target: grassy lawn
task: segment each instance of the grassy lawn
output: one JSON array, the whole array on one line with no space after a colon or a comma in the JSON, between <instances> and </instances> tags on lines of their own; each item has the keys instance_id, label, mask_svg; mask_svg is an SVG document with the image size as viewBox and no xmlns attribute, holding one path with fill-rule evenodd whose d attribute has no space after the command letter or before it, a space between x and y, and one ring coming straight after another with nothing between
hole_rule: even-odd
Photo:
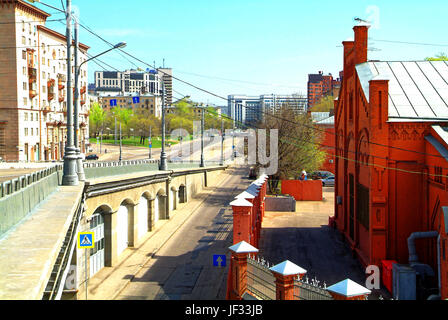
<instances>
[{"instance_id":1,"label":"grassy lawn","mask_svg":"<svg viewBox=\"0 0 448 320\"><path fill-rule=\"evenodd\" d=\"M129 138L126 137L122 138L122 145L133 146L148 147L148 139L145 140L145 144L140 144L140 137L131 137ZM161 142L161 138L159 137L153 137L152 140L152 148L161 148L162 143ZM114 139L106 139L109 137L103 137L102 143L105 144L110 144L114 145L115 141ZM178 144L180 142L176 141L167 140L166 142L171 144L172 145ZM97 143L97 139L95 138L90 138L90 142L91 144L95 144ZM119 145L119 140L117 140L117 145Z\"/></svg>"}]
</instances>

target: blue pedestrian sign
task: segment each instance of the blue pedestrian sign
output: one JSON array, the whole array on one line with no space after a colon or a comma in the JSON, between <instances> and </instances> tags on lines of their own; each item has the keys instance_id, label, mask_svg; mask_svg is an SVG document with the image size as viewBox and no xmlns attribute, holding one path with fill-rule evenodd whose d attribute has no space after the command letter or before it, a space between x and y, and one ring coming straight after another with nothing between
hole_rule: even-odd
<instances>
[{"instance_id":1,"label":"blue pedestrian sign","mask_svg":"<svg viewBox=\"0 0 448 320\"><path fill-rule=\"evenodd\" d=\"M218 267L226 267L226 255L213 255L213 266Z\"/></svg>"},{"instance_id":2,"label":"blue pedestrian sign","mask_svg":"<svg viewBox=\"0 0 448 320\"><path fill-rule=\"evenodd\" d=\"M140 103L140 98L138 97L133 97L133 103L135 104Z\"/></svg>"},{"instance_id":3,"label":"blue pedestrian sign","mask_svg":"<svg viewBox=\"0 0 448 320\"><path fill-rule=\"evenodd\" d=\"M117 106L117 99L111 99L110 102L110 106L112 107Z\"/></svg>"},{"instance_id":4,"label":"blue pedestrian sign","mask_svg":"<svg viewBox=\"0 0 448 320\"><path fill-rule=\"evenodd\" d=\"M94 237L94 233L92 232L81 232L79 233L78 234L78 248L81 249L91 249L95 247Z\"/></svg>"}]
</instances>

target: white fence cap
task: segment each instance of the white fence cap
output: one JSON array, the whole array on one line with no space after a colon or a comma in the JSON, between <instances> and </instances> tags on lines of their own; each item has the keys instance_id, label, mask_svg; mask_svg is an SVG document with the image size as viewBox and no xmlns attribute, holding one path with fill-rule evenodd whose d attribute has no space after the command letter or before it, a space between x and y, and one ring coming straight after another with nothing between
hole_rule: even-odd
<instances>
[{"instance_id":1,"label":"white fence cap","mask_svg":"<svg viewBox=\"0 0 448 320\"><path fill-rule=\"evenodd\" d=\"M228 249L236 253L257 253L259 250L248 243L244 241L241 242L230 247Z\"/></svg>"},{"instance_id":2,"label":"white fence cap","mask_svg":"<svg viewBox=\"0 0 448 320\"><path fill-rule=\"evenodd\" d=\"M247 191L245 191L235 197L236 199L240 198L247 199L254 199L255 197L255 195Z\"/></svg>"},{"instance_id":3,"label":"white fence cap","mask_svg":"<svg viewBox=\"0 0 448 320\"><path fill-rule=\"evenodd\" d=\"M232 206L247 207L253 207L253 204L243 198L237 198L237 199L233 201L228 205Z\"/></svg>"},{"instance_id":4,"label":"white fence cap","mask_svg":"<svg viewBox=\"0 0 448 320\"><path fill-rule=\"evenodd\" d=\"M287 260L270 268L270 270L276 273L280 274L284 276L292 275L305 274L308 272L304 269L291 262Z\"/></svg>"},{"instance_id":5,"label":"white fence cap","mask_svg":"<svg viewBox=\"0 0 448 320\"><path fill-rule=\"evenodd\" d=\"M364 295L372 293L370 292L372 291L368 289L349 279L346 279L327 288L327 290L347 297L352 297Z\"/></svg>"}]
</instances>

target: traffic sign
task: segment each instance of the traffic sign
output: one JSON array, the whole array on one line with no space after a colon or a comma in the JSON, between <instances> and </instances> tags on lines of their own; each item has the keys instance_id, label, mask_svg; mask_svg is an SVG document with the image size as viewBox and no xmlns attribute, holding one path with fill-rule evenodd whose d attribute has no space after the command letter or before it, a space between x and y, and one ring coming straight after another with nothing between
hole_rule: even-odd
<instances>
[{"instance_id":1,"label":"traffic sign","mask_svg":"<svg viewBox=\"0 0 448 320\"><path fill-rule=\"evenodd\" d=\"M117 99L111 99L110 102L110 106L113 106L111 107L116 106L117 106Z\"/></svg>"},{"instance_id":2,"label":"traffic sign","mask_svg":"<svg viewBox=\"0 0 448 320\"><path fill-rule=\"evenodd\" d=\"M133 97L133 103L135 104L140 103L140 98L138 97Z\"/></svg>"},{"instance_id":3,"label":"traffic sign","mask_svg":"<svg viewBox=\"0 0 448 320\"><path fill-rule=\"evenodd\" d=\"M91 249L95 247L94 236L94 232L82 232L78 233L78 248L81 249Z\"/></svg>"},{"instance_id":4,"label":"traffic sign","mask_svg":"<svg viewBox=\"0 0 448 320\"><path fill-rule=\"evenodd\" d=\"M213 255L213 266L218 267L226 267L226 255Z\"/></svg>"}]
</instances>

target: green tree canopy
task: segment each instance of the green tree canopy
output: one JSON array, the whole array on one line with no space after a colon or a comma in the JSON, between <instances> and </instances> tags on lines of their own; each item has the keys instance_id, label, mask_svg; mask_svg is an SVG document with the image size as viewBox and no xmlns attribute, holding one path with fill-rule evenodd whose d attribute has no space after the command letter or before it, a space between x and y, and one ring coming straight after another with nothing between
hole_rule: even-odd
<instances>
[{"instance_id":1,"label":"green tree canopy","mask_svg":"<svg viewBox=\"0 0 448 320\"><path fill-rule=\"evenodd\" d=\"M311 107L311 112L328 112L334 109L334 96L330 95L322 98L319 103Z\"/></svg>"},{"instance_id":2,"label":"green tree canopy","mask_svg":"<svg viewBox=\"0 0 448 320\"><path fill-rule=\"evenodd\" d=\"M100 104L95 102L96 103L93 103L90 109L89 116L89 121L90 129L94 136L95 137L96 137L103 126L106 118L106 114L104 110L101 106Z\"/></svg>"},{"instance_id":3,"label":"green tree canopy","mask_svg":"<svg viewBox=\"0 0 448 320\"><path fill-rule=\"evenodd\" d=\"M434 57L428 57L424 59L427 61L448 61L448 56L444 53L443 52L438 54Z\"/></svg>"},{"instance_id":4,"label":"green tree canopy","mask_svg":"<svg viewBox=\"0 0 448 320\"><path fill-rule=\"evenodd\" d=\"M322 139L321 133L315 129L311 119L306 114L297 114L289 105L285 104L272 116L267 116L264 122L259 127L266 129L268 135L271 129L278 129L278 170L276 174L271 176L270 182L270 188L273 192L277 187L276 183L280 180L288 179L297 177L303 169L309 172L315 171L319 169L325 159L325 152L319 148L319 144ZM270 143L267 143L267 151L270 152L269 147Z\"/></svg>"}]
</instances>

